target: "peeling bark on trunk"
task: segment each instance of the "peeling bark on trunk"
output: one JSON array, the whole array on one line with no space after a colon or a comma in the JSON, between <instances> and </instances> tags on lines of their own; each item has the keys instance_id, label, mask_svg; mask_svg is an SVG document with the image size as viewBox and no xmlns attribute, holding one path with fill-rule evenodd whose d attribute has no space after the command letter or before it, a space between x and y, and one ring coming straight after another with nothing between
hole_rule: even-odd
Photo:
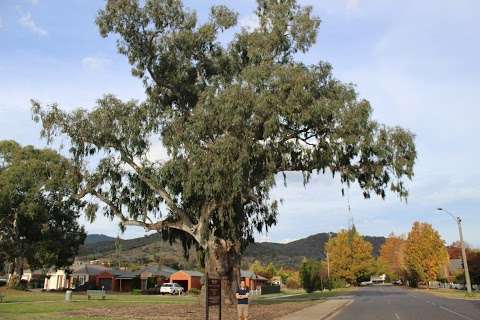
<instances>
[{"instance_id":1,"label":"peeling bark on trunk","mask_svg":"<svg viewBox=\"0 0 480 320\"><path fill-rule=\"evenodd\" d=\"M7 287L10 288L14 288L17 286L18 280L17 282L18 274L16 273L17 263L17 259L15 259L15 261L10 264L9 273L10 276L7 283Z\"/></svg>"},{"instance_id":2,"label":"peeling bark on trunk","mask_svg":"<svg viewBox=\"0 0 480 320\"><path fill-rule=\"evenodd\" d=\"M222 295L221 297L222 305L232 305L236 303L235 294L239 285L240 275L240 261L241 257L240 252L240 245L234 245L227 243L224 241L217 241L217 242L209 244L205 257L205 271L209 278L218 278L222 279ZM203 305L205 302L205 297L206 293L204 284L202 288L201 300Z\"/></svg>"}]
</instances>

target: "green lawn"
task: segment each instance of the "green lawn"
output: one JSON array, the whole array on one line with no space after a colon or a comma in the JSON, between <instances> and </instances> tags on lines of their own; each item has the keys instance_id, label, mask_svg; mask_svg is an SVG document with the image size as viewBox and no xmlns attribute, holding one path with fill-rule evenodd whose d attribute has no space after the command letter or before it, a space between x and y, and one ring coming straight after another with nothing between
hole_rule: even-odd
<instances>
[{"instance_id":1,"label":"green lawn","mask_svg":"<svg viewBox=\"0 0 480 320\"><path fill-rule=\"evenodd\" d=\"M73 302L64 302L64 293L32 292L27 292L3 289L0 292L6 296L6 302L0 304L0 320L61 320L65 319L76 320L85 320L89 319L104 320L130 320L133 316L108 316L108 312L102 316L89 317L82 315L66 315L65 312L73 312L77 311L82 312L86 310L98 308L115 310L141 305L146 307L153 306L158 307L171 304L180 305L194 305L199 303L199 296L169 296L118 294L107 294L107 300L93 299L89 301L84 293L73 293ZM302 302L314 300L319 300L329 297L347 294L353 289L340 289L329 292L316 292L308 294L301 290L289 290L276 294L252 297L252 304L267 305L289 302Z\"/></svg>"},{"instance_id":2,"label":"green lawn","mask_svg":"<svg viewBox=\"0 0 480 320\"><path fill-rule=\"evenodd\" d=\"M1 293L6 296L5 302L0 304L0 320L22 320L67 319L82 320L88 318L84 317L72 317L64 318L63 312L79 310L89 308L95 308L123 306L131 304L153 305L164 304L192 304L198 302L198 297L194 296L171 296L116 294L107 294L106 300L94 299L88 300L86 295L81 293L73 293L73 302L64 302L64 293L32 292L25 292L13 290L2 290ZM101 319L110 320L110 318L101 317L96 319Z\"/></svg>"}]
</instances>

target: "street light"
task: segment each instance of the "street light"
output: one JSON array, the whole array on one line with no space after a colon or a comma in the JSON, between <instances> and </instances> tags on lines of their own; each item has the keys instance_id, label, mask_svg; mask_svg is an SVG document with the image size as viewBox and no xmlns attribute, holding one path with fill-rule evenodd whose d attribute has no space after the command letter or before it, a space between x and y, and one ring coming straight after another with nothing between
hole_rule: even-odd
<instances>
[{"instance_id":1,"label":"street light","mask_svg":"<svg viewBox=\"0 0 480 320\"><path fill-rule=\"evenodd\" d=\"M454 219L458 226L459 231L460 243L461 247L463 264L465 276L467 290L468 294L471 294L471 284L468 266L465 248L464 244L462 228L461 223L461 218L442 208L437 208L438 211L447 213L448 214Z\"/></svg>"}]
</instances>

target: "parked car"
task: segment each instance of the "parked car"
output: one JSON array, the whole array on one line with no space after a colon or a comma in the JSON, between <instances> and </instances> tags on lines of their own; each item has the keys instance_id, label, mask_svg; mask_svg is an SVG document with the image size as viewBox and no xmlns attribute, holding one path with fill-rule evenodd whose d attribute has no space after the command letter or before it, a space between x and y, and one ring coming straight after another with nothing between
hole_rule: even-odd
<instances>
[{"instance_id":1,"label":"parked car","mask_svg":"<svg viewBox=\"0 0 480 320\"><path fill-rule=\"evenodd\" d=\"M176 283L163 283L160 288L160 292L162 295L165 294L172 294L172 295L176 294L180 295L180 294L184 293L184 288L178 284Z\"/></svg>"},{"instance_id":2,"label":"parked car","mask_svg":"<svg viewBox=\"0 0 480 320\"><path fill-rule=\"evenodd\" d=\"M399 279L399 280L394 281L393 284L396 285L402 285L402 280Z\"/></svg>"},{"instance_id":3,"label":"parked car","mask_svg":"<svg viewBox=\"0 0 480 320\"><path fill-rule=\"evenodd\" d=\"M364 281L360 283L360 286L369 286L373 285L373 282L371 281Z\"/></svg>"}]
</instances>

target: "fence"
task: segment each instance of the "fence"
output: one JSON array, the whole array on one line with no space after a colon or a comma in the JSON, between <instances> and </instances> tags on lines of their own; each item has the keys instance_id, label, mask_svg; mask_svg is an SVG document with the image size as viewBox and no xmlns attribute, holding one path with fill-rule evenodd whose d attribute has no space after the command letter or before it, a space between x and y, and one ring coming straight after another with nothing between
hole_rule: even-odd
<instances>
[{"instance_id":1,"label":"fence","mask_svg":"<svg viewBox=\"0 0 480 320\"><path fill-rule=\"evenodd\" d=\"M262 285L261 290L261 295L277 293L280 293L280 285Z\"/></svg>"}]
</instances>

